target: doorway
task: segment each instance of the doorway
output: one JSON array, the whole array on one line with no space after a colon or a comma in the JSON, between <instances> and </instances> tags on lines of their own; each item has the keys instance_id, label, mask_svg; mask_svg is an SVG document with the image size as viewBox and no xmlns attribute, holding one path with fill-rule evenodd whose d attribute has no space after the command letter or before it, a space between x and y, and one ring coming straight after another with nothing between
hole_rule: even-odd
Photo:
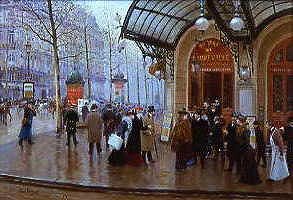
<instances>
[{"instance_id":1,"label":"doorway","mask_svg":"<svg viewBox=\"0 0 293 200\"><path fill-rule=\"evenodd\" d=\"M190 59L190 63L189 90L188 107L190 108L202 106L203 102L210 102L216 99L221 100L222 108L234 108L234 61L230 49L226 46L219 40L214 38L211 38L198 43L194 48L191 55Z\"/></svg>"},{"instance_id":2,"label":"doorway","mask_svg":"<svg viewBox=\"0 0 293 200\"><path fill-rule=\"evenodd\" d=\"M220 72L205 72L204 75L204 89L203 87L204 93L204 101L206 102L210 102L216 99L221 99L222 97L222 77Z\"/></svg>"},{"instance_id":3,"label":"doorway","mask_svg":"<svg viewBox=\"0 0 293 200\"><path fill-rule=\"evenodd\" d=\"M267 73L268 81L268 119L274 122L275 126L282 126L286 125L288 118L293 117L293 37L281 42L272 50L268 66L268 75Z\"/></svg>"}]
</instances>

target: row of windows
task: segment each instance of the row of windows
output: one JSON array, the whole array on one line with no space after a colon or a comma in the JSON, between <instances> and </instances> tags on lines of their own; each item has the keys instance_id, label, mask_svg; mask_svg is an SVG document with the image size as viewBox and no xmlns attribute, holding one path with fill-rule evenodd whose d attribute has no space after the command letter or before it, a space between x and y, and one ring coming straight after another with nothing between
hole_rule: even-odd
<instances>
[{"instance_id":1,"label":"row of windows","mask_svg":"<svg viewBox=\"0 0 293 200\"><path fill-rule=\"evenodd\" d=\"M15 34L14 30L9 30L7 36L5 36L5 32L2 30L0 30L0 39L1 43L6 41L11 44L13 44L15 41Z\"/></svg>"}]
</instances>

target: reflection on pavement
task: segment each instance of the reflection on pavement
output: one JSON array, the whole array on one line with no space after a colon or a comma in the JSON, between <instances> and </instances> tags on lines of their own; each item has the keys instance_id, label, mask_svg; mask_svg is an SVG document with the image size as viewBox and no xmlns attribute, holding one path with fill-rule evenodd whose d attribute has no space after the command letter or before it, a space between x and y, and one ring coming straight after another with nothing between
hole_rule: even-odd
<instances>
[{"instance_id":1,"label":"reflection on pavement","mask_svg":"<svg viewBox=\"0 0 293 200\"><path fill-rule=\"evenodd\" d=\"M19 132L21 127L21 119L22 115L18 116L14 114L11 122L8 122L8 124L6 127L4 124L0 124L0 145L6 144L14 141L18 139ZM55 120L52 119L52 117L36 116L33 121L33 136L37 136L38 134L47 132L51 132L55 130L56 124Z\"/></svg>"}]
</instances>

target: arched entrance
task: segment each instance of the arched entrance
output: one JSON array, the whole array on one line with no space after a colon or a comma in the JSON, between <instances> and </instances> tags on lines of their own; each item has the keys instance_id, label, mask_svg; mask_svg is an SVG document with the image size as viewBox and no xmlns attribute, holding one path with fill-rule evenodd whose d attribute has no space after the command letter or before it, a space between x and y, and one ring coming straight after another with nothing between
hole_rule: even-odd
<instances>
[{"instance_id":1,"label":"arched entrance","mask_svg":"<svg viewBox=\"0 0 293 200\"><path fill-rule=\"evenodd\" d=\"M189 94L192 96L189 99L188 106L191 107L197 106L201 106L203 102L207 102L212 101L217 98L221 100L223 107L227 107L234 108L234 62L232 54L229 48L224 45L220 40L214 38L210 38L205 40L198 43L193 49L189 60L190 80Z\"/></svg>"},{"instance_id":2,"label":"arched entrance","mask_svg":"<svg viewBox=\"0 0 293 200\"><path fill-rule=\"evenodd\" d=\"M273 121L276 125L280 126L284 126L287 122L288 118L293 117L293 37L284 40L274 47L270 55L268 66L268 80L268 118Z\"/></svg>"}]
</instances>

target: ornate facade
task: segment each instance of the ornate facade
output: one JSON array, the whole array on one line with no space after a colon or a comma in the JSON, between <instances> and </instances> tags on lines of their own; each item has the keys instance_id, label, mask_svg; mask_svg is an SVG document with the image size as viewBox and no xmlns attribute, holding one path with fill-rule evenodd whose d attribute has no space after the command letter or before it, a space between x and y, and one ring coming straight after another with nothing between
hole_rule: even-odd
<instances>
[{"instance_id":1,"label":"ornate facade","mask_svg":"<svg viewBox=\"0 0 293 200\"><path fill-rule=\"evenodd\" d=\"M292 52L293 3L289 1L239 1L238 15L244 20L244 28L240 31L233 30L228 26L235 13L233 1L206 1L204 9L210 25L206 31L200 31L193 25L202 11L199 1L193 0L175 3L155 1L157 3L150 4L144 1L135 1L129 9L122 33L125 37L136 41L144 54L159 59L167 56L166 52L173 52L173 62L171 66L167 64L166 69L172 67L175 75L166 79L168 110L175 112L185 107L190 109L194 106L200 105L211 98L220 98L224 107L232 107L237 111L249 116L256 116L259 120L264 121L269 119L280 125L285 124L288 118L292 117ZM199 48L206 41L218 41L223 49L227 49L226 55L232 55L228 65L223 63L218 55L222 55L225 50L216 54L217 49L208 47L203 50ZM241 71L246 67L247 71Z\"/></svg>"}]
</instances>

